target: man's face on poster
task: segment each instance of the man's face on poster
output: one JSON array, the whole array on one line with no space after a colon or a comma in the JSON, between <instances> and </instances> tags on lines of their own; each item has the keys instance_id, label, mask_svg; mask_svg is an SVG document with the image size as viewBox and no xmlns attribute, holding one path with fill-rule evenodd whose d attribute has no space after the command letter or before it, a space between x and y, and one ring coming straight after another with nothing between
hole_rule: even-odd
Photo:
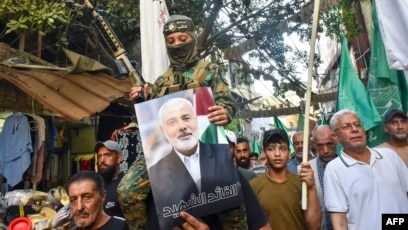
<instances>
[{"instance_id":1,"label":"man's face on poster","mask_svg":"<svg viewBox=\"0 0 408 230\"><path fill-rule=\"evenodd\" d=\"M194 113L193 108L189 101L185 100L174 100L171 102L164 105L162 114L161 123L161 128L166 138L175 149L179 152L185 155L191 155L195 153L199 139L198 134L197 119Z\"/></svg>"}]
</instances>

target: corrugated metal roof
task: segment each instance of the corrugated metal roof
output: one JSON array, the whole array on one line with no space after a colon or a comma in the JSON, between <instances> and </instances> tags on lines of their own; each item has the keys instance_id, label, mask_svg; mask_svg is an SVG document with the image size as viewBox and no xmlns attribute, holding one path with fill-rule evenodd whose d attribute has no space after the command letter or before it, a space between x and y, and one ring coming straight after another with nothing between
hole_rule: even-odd
<instances>
[{"instance_id":1,"label":"corrugated metal roof","mask_svg":"<svg viewBox=\"0 0 408 230\"><path fill-rule=\"evenodd\" d=\"M52 111L69 120L75 122L96 114L104 110L114 100L127 97L126 95L131 86L130 82L126 79L117 79L104 73L98 73L92 74L88 73L70 74L63 70L19 69L4 65L0 65L0 108L17 111L39 113L47 113ZM0 61L15 57L22 53L21 51L16 51L1 44ZM10 83L20 90L17 90L7 83ZM15 95L9 95L4 93L10 93ZM8 49L6 53L4 49ZM1 100L2 97L6 99ZM21 92L24 92L23 96Z\"/></svg>"}]
</instances>

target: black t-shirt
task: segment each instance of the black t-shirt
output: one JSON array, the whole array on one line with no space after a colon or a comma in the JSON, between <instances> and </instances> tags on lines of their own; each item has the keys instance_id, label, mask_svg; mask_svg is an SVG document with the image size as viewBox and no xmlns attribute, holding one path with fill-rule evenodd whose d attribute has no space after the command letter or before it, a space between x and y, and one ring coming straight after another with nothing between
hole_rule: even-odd
<instances>
[{"instance_id":1,"label":"black t-shirt","mask_svg":"<svg viewBox=\"0 0 408 230\"><path fill-rule=\"evenodd\" d=\"M261 228L263 226L268 223L268 220L253 190L246 178L241 174L239 170L238 171L238 175L240 179L242 186L244 198L244 202L247 213L247 219L248 229L251 230L257 230Z\"/></svg>"},{"instance_id":2,"label":"black t-shirt","mask_svg":"<svg viewBox=\"0 0 408 230\"><path fill-rule=\"evenodd\" d=\"M113 230L111 229L118 230L129 230L129 228L125 220L125 219L119 217L113 216L112 216L108 222L100 228L97 230ZM82 228L76 227L72 230L82 230Z\"/></svg>"},{"instance_id":3,"label":"black t-shirt","mask_svg":"<svg viewBox=\"0 0 408 230\"><path fill-rule=\"evenodd\" d=\"M263 226L269 222L263 210L258 201L256 196L247 180L238 170L238 174L240 181L242 185L242 190L244 199L244 203L247 213L247 218L248 230L252 230L259 229ZM159 225L153 197L150 191L147 201L148 223L148 229L159 229ZM216 214L212 214L200 218L212 229L222 229Z\"/></svg>"},{"instance_id":4,"label":"black t-shirt","mask_svg":"<svg viewBox=\"0 0 408 230\"><path fill-rule=\"evenodd\" d=\"M105 180L106 198L103 207L104 211L107 215L112 216L124 217L118 200L117 188L119 183L124 175L122 171L117 177L112 180L113 181L107 182Z\"/></svg>"}]
</instances>

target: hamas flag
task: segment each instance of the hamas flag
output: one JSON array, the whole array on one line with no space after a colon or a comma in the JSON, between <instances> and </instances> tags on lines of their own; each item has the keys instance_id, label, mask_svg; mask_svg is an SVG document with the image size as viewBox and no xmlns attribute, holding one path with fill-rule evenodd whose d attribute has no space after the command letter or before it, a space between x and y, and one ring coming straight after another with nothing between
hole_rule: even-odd
<instances>
[{"instance_id":1,"label":"hamas flag","mask_svg":"<svg viewBox=\"0 0 408 230\"><path fill-rule=\"evenodd\" d=\"M387 62L386 53L383 40L380 32L375 2L373 1L372 13L373 19L372 39L369 76L368 84L367 88L370 95L371 96L379 114L382 117L389 111L393 109L398 109L407 112L408 106L408 92L406 79L403 71L390 69ZM382 123L369 130L368 135L368 146L374 147L386 141L387 141L387 136L384 132Z\"/></svg>"},{"instance_id":2,"label":"hamas flag","mask_svg":"<svg viewBox=\"0 0 408 230\"><path fill-rule=\"evenodd\" d=\"M358 115L366 131L374 127L382 122L381 118L378 113L375 107L372 99L369 95L364 85L359 78L352 63L348 48L347 42L347 38L343 36L342 41L340 65L340 75L338 91L337 104L337 111L344 109L354 110Z\"/></svg>"}]
</instances>

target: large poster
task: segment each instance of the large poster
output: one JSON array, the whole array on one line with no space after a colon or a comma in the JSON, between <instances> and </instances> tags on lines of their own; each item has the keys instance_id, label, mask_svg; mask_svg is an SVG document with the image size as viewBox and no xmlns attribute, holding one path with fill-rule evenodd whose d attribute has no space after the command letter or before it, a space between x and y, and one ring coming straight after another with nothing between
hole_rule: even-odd
<instances>
[{"instance_id":1,"label":"large poster","mask_svg":"<svg viewBox=\"0 0 408 230\"><path fill-rule=\"evenodd\" d=\"M243 201L241 187L223 129L209 122L207 115L209 106L214 105L214 100L210 88L196 88L182 91L134 105L136 112L147 166L158 218L161 229L168 229L182 223L179 213L184 210L196 217L200 217L241 205Z\"/></svg>"}]
</instances>

